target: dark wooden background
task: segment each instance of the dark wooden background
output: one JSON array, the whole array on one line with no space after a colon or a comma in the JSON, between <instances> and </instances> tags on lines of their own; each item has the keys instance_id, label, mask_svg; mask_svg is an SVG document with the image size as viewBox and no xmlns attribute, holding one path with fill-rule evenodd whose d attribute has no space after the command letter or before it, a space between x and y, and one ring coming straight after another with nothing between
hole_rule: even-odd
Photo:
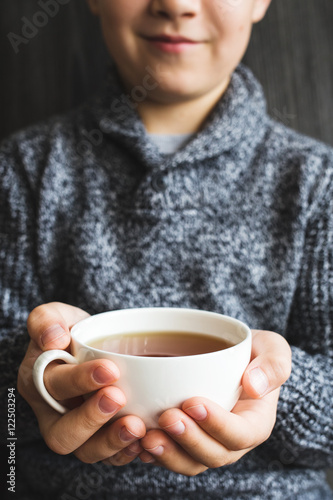
<instances>
[{"instance_id":1,"label":"dark wooden background","mask_svg":"<svg viewBox=\"0 0 333 500\"><path fill-rule=\"evenodd\" d=\"M0 85L0 139L17 129L55 113L62 112L79 103L97 87L103 75L107 56L100 33L98 20L91 15L84 0L59 0L63 5L58 4L58 0L53 0L59 10L56 15L46 15L46 19L37 15L42 9L37 0L2 0L0 7L0 58L1 62ZM265 88L270 114L290 126L333 145L333 0L273 0L265 20L255 26L250 46L244 60L253 69ZM26 44L21 43L15 52L7 34L22 35L22 30L27 23L23 18L43 24Z\"/></svg>"},{"instance_id":2,"label":"dark wooden background","mask_svg":"<svg viewBox=\"0 0 333 500\"><path fill-rule=\"evenodd\" d=\"M0 139L18 129L56 113L63 112L78 104L97 88L104 74L107 54L102 41L98 20L91 16L84 0L53 0L59 8L58 13L40 16L42 9L38 0L2 0L0 6ZM250 45L244 60L253 70L264 86L270 114L287 125L332 145L333 137L333 0L274 0L264 21L255 27ZM27 25L27 21L35 20L40 26L35 33L30 32L28 43L21 43L15 51L8 37L9 33L22 36L22 29Z\"/></svg>"}]
</instances>

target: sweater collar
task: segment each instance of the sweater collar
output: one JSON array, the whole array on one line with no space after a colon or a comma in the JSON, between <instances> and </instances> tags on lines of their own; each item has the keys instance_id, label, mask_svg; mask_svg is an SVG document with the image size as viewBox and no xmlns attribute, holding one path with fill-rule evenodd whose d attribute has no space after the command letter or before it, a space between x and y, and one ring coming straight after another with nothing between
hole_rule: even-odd
<instances>
[{"instance_id":1,"label":"sweater collar","mask_svg":"<svg viewBox=\"0 0 333 500\"><path fill-rule=\"evenodd\" d=\"M267 124L266 103L262 88L250 70L241 63L233 73L228 88L207 119L204 127L192 139L185 147L173 155L169 161L174 164L191 161L200 161L226 153L232 150L237 150L238 155L242 156L242 150L253 150L265 133ZM90 105L99 127L102 132L114 138L118 144L122 145L138 159L142 161L147 167L160 166L162 158L155 144L151 141L137 112L135 100L124 89L114 66L110 64L102 90L94 97ZM136 99L143 98L144 94L142 89L137 88Z\"/></svg>"}]
</instances>

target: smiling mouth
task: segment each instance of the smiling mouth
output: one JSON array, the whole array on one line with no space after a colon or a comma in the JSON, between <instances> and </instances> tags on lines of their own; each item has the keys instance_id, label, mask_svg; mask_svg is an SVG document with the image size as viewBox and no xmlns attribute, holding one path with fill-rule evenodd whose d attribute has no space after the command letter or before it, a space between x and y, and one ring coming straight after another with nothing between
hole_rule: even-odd
<instances>
[{"instance_id":1,"label":"smiling mouth","mask_svg":"<svg viewBox=\"0 0 333 500\"><path fill-rule=\"evenodd\" d=\"M180 36L156 35L158 36L146 37L149 41L151 41L174 44L195 44L199 42Z\"/></svg>"},{"instance_id":2,"label":"smiling mouth","mask_svg":"<svg viewBox=\"0 0 333 500\"><path fill-rule=\"evenodd\" d=\"M200 44L200 42L192 40L182 36L171 36L162 34L160 35L144 37L152 47L160 53L170 54L174 54L174 55L186 53L192 49Z\"/></svg>"}]
</instances>

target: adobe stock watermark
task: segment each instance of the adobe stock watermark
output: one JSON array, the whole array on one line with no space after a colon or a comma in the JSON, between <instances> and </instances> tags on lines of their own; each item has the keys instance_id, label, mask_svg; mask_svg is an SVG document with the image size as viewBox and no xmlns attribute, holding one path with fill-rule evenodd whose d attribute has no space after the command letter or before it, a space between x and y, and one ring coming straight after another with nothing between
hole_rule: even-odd
<instances>
[{"instance_id":1,"label":"adobe stock watermark","mask_svg":"<svg viewBox=\"0 0 333 500\"><path fill-rule=\"evenodd\" d=\"M145 67L146 73L142 80L141 84L135 86L127 93L122 93L120 97L112 100L110 107L111 115L111 121L113 116L125 116L129 110L136 110L140 103L144 102L149 97L149 93L155 90L160 84L164 76L166 76L166 72L163 72L161 65L159 63L155 69L154 69L149 66ZM103 142L103 130L95 128L93 130L82 132L83 138L78 143L76 149L77 152L80 156L85 157L92 155L94 148L101 146ZM108 121L107 119L101 123L102 129L108 129Z\"/></svg>"},{"instance_id":2,"label":"adobe stock watermark","mask_svg":"<svg viewBox=\"0 0 333 500\"><path fill-rule=\"evenodd\" d=\"M87 500L93 495L95 496L96 492L101 488L104 482L107 483L110 481L110 477L106 471L106 467L98 463L90 464L90 469L94 468L96 470L92 470L88 473L79 473L75 479L75 489L71 493L65 492L61 495L60 500Z\"/></svg>"},{"instance_id":3,"label":"adobe stock watermark","mask_svg":"<svg viewBox=\"0 0 333 500\"><path fill-rule=\"evenodd\" d=\"M278 110L276 107L272 109L272 114L275 119L281 122L285 125L287 126L291 126L293 121L296 119L297 115L288 112L287 108L284 104L282 111Z\"/></svg>"},{"instance_id":4,"label":"adobe stock watermark","mask_svg":"<svg viewBox=\"0 0 333 500\"><path fill-rule=\"evenodd\" d=\"M10 32L6 35L15 53L18 54L22 45L28 44L31 40L37 36L41 29L45 27L49 22L50 18L54 18L58 14L60 7L68 4L72 0L39 0L37 3L41 10L36 11L29 20L25 15L21 19L22 23L21 34Z\"/></svg>"},{"instance_id":5,"label":"adobe stock watermark","mask_svg":"<svg viewBox=\"0 0 333 500\"><path fill-rule=\"evenodd\" d=\"M103 142L103 132L99 129L93 129L89 131L86 130L82 132L83 139L80 140L77 145L76 148L77 153L82 157L88 157L92 155L94 148L101 146Z\"/></svg>"},{"instance_id":6,"label":"adobe stock watermark","mask_svg":"<svg viewBox=\"0 0 333 500\"><path fill-rule=\"evenodd\" d=\"M141 102L145 101L149 97L149 93L153 91L160 85L162 81L164 76L168 75L168 72L163 71L161 64L157 64L156 68L154 69L149 66L145 66L146 73L140 85L137 85L132 88L130 93L128 94L123 93L120 99L114 99L111 105L111 110L118 113L125 112L127 111L127 108L136 109Z\"/></svg>"},{"instance_id":7,"label":"adobe stock watermark","mask_svg":"<svg viewBox=\"0 0 333 500\"><path fill-rule=\"evenodd\" d=\"M290 466L295 463L298 458L297 454L293 448L292 445L285 442L283 442L283 447L279 454L278 459L272 461L268 463L268 467L267 468L269 472L276 472L278 473L284 470L286 466Z\"/></svg>"}]
</instances>

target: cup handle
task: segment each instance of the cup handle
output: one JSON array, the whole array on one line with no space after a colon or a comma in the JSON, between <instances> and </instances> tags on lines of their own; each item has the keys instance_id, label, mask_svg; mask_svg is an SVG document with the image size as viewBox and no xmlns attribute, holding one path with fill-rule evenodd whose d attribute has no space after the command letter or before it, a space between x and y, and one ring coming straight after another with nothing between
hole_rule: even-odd
<instances>
[{"instance_id":1,"label":"cup handle","mask_svg":"<svg viewBox=\"0 0 333 500\"><path fill-rule=\"evenodd\" d=\"M49 363L56 360L62 360L70 364L79 364L75 357L70 354L66 351L60 350L49 350L51 351L46 351L39 356L35 362L33 368L33 380L36 387L39 393L50 406L61 414L65 414L69 411L66 407L62 405L52 397L46 389L44 382L44 372Z\"/></svg>"}]
</instances>

